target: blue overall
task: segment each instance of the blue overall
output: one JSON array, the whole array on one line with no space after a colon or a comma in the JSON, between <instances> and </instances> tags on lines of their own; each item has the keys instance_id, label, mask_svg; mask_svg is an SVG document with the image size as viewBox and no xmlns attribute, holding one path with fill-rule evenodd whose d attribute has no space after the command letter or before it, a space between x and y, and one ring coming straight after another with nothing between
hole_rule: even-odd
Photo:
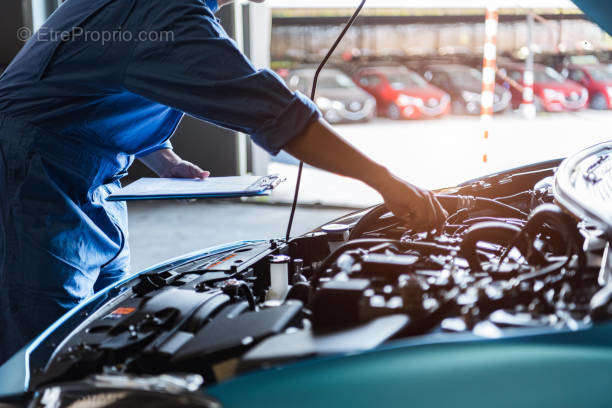
<instances>
[{"instance_id":1,"label":"blue overall","mask_svg":"<svg viewBox=\"0 0 612 408\"><path fill-rule=\"evenodd\" d=\"M118 280L128 271L127 216L125 204L104 200L117 187L135 158L171 146L169 141L184 113L220 126L250 134L255 142L273 155L321 115L316 106L303 95L289 91L279 77L269 70L256 70L227 35L213 15L216 0L67 0L28 42L0 78L0 361L4 361L61 315L98 290Z\"/></svg>"}]
</instances>

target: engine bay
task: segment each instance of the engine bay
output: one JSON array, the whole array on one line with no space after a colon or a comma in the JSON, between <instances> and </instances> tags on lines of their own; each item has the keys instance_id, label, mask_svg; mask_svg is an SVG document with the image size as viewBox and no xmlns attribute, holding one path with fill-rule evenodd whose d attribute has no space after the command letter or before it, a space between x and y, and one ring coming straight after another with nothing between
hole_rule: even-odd
<instances>
[{"instance_id":1,"label":"engine bay","mask_svg":"<svg viewBox=\"0 0 612 408\"><path fill-rule=\"evenodd\" d=\"M288 242L277 240L239 243L202 257L145 273L113 289L115 298L96 308L65 336L45 340L40 364L31 374L30 389L54 383L81 381L92 376L156 376L179 372L199 375L207 386L256 370L278 367L307 358L358 352L419 337L446 338L462 335L491 339L524 333L582 330L611 317L610 265L609 239L601 225L576 217L558 204L554 178L561 161L553 161L494 175L437 192L439 200L449 214L444 225L416 228L396 218L383 205L352 214ZM603 174L596 182L607 179L610 174Z\"/></svg>"}]
</instances>

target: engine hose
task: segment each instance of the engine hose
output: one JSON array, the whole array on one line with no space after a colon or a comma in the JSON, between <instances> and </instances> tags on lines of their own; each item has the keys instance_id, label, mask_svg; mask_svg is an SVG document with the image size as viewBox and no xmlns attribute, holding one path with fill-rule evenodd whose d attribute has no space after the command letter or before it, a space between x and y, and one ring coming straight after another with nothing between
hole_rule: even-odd
<instances>
[{"instance_id":1,"label":"engine hose","mask_svg":"<svg viewBox=\"0 0 612 408\"><path fill-rule=\"evenodd\" d=\"M566 254L569 263L572 255L577 254L580 266L584 266L586 259L581 242L582 238L575 221L571 216L567 214L559 207L553 204L544 204L537 207L531 214L526 225L522 231L532 240L547 226L552 230L560 234L566 246Z\"/></svg>"},{"instance_id":2,"label":"engine hose","mask_svg":"<svg viewBox=\"0 0 612 408\"><path fill-rule=\"evenodd\" d=\"M502 243L508 245L516 241L522 232L522 228L508 223L496 221L490 221L471 225L463 236L463 241L461 244L461 254L467 261L472 271L481 271L482 267L477 252L477 242L484 241L498 243Z\"/></svg>"},{"instance_id":3,"label":"engine hose","mask_svg":"<svg viewBox=\"0 0 612 408\"><path fill-rule=\"evenodd\" d=\"M360 219L355 226L351 231L349 237L349 241L351 241L360 238L370 227L371 223L378 221L381 217L389 212L389 211L384 203L373 208Z\"/></svg>"},{"instance_id":4,"label":"engine hose","mask_svg":"<svg viewBox=\"0 0 612 408\"><path fill-rule=\"evenodd\" d=\"M254 311L258 310L256 302L252 292L248 285L245 283L241 283L239 287L239 292L246 297L249 305L250 310Z\"/></svg>"},{"instance_id":5,"label":"engine hose","mask_svg":"<svg viewBox=\"0 0 612 408\"><path fill-rule=\"evenodd\" d=\"M561 235L561 239L565 245L566 249L566 260L562 266L563 267L569 263L573 254L577 254L580 267L585 266L586 258L580 242L582 237L579 232L575 221L567 214L562 211L558 206L551 204L543 204L536 208L531 214L519 237L505 251L500 258L499 262L500 266L507 256L510 250L519 240L523 240L529 243L533 243L538 234L546 232L546 229L553 231ZM535 258L536 262L542 264L546 263L546 258L538 251L534 251L532 255L535 257L539 256L541 259ZM534 262L534 259L529 259L530 264Z\"/></svg>"}]
</instances>

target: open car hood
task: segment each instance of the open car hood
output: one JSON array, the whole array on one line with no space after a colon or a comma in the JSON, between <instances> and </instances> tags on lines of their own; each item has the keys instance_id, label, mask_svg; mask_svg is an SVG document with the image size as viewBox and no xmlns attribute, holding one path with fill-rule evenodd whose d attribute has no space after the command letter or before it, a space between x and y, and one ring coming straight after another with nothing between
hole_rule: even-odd
<instances>
[{"instance_id":1,"label":"open car hood","mask_svg":"<svg viewBox=\"0 0 612 408\"><path fill-rule=\"evenodd\" d=\"M300 397L291 406L341 405L372 406L384 389L387 406L402 406L407 397L419 404L445 405L450 395L475 407L488 406L506 380L527 391L512 402L530 406L544 395L552 403L583 402L587 396L598 405L612 403L609 392L612 324L611 211L605 200L612 191L612 142L592 147L565 160L540 163L488 176L437 192L451 216L442 232L431 235L398 221L382 206L353 213L292 241L246 241L205 250L172 260L129 278L100 293L69 313L0 368L2 395L18 394L8 402L57 397L58 407L86 398L167 399L169 407L185 400L192 406L286 406L291 395ZM463 367L461 377L476 382L478 392L457 377L457 366ZM576 386L559 393L558 381L574 381ZM443 387L444 392L422 392L422 385ZM505 248L512 248L505 263L501 259ZM360 401L352 400L359 389Z\"/></svg>"}]
</instances>

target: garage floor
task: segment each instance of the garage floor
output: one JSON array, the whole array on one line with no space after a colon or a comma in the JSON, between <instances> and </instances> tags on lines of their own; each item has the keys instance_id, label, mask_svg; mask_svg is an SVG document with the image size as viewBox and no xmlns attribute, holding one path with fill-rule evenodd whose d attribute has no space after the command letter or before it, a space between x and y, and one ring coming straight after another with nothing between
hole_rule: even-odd
<instances>
[{"instance_id":1,"label":"garage floor","mask_svg":"<svg viewBox=\"0 0 612 408\"><path fill-rule=\"evenodd\" d=\"M132 255L132 271L137 272L156 263L196 250L219 244L242 240L279 238L284 236L291 207L262 204L245 203L227 200L192 202L166 201L129 203L129 215L130 243ZM351 211L347 209L331 209L312 207L298 208L292 235L302 234Z\"/></svg>"}]
</instances>

